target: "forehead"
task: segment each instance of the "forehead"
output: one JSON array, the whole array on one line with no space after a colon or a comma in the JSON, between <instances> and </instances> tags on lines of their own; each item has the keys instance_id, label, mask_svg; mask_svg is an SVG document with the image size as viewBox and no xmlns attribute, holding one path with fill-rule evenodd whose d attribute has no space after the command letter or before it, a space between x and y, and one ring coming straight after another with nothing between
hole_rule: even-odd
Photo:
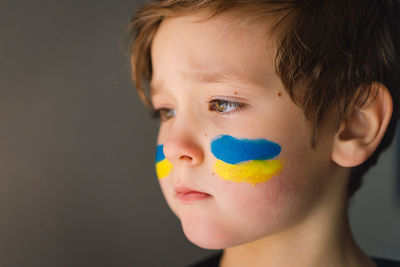
<instances>
[{"instance_id":1,"label":"forehead","mask_svg":"<svg viewBox=\"0 0 400 267\"><path fill-rule=\"evenodd\" d=\"M236 80L244 82L254 82L261 83L275 75L273 54L275 49L267 36L268 31L263 23L241 23L235 19L217 16L206 20L198 20L204 18L198 15L191 15L166 19L161 24L152 42L151 53L153 70L152 79L152 89L155 90L172 77L177 77L198 82L210 82L228 80Z\"/></svg>"}]
</instances>

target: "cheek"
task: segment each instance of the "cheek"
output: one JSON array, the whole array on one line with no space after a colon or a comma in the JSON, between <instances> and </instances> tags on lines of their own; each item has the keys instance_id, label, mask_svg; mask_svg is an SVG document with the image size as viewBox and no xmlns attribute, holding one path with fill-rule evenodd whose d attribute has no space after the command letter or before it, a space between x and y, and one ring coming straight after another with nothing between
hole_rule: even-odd
<instances>
[{"instance_id":1,"label":"cheek","mask_svg":"<svg viewBox=\"0 0 400 267\"><path fill-rule=\"evenodd\" d=\"M221 135L214 138L211 143L211 151L213 155L217 160L214 164L213 169L222 179L238 183L248 183L254 186L254 185L268 181L276 175L282 170L282 162L278 159L274 159L281 153L281 148L279 144L263 139L253 139L239 138L228 135Z\"/></svg>"},{"instance_id":2,"label":"cheek","mask_svg":"<svg viewBox=\"0 0 400 267\"><path fill-rule=\"evenodd\" d=\"M165 178L169 175L171 171L173 166L171 162L166 159L163 160L156 163L156 174L158 178L158 179L162 180L161 179Z\"/></svg>"},{"instance_id":3,"label":"cheek","mask_svg":"<svg viewBox=\"0 0 400 267\"><path fill-rule=\"evenodd\" d=\"M264 235L271 234L296 222L308 208L310 203L306 201L312 197L312 190L300 179L301 175L294 173L293 169L282 170L282 172L267 182L254 185L242 183L223 182L218 186L221 186L219 191L223 193L224 204L227 211L225 215L231 222L233 232L243 232L244 225L250 237L256 238Z\"/></svg>"},{"instance_id":4,"label":"cheek","mask_svg":"<svg viewBox=\"0 0 400 267\"><path fill-rule=\"evenodd\" d=\"M232 164L228 164L218 159L214 165L214 171L222 178L226 180L235 182L240 183L242 182L249 183L254 186L254 185L265 182L269 180L279 173L282 168L282 164L280 160L269 160L263 161L259 160L255 160L243 163L239 165Z\"/></svg>"},{"instance_id":5,"label":"cheek","mask_svg":"<svg viewBox=\"0 0 400 267\"><path fill-rule=\"evenodd\" d=\"M167 159L166 159L163 151L164 147L161 143L159 146L158 144L156 148L155 165L156 174L158 178L158 179L162 179L166 177L170 174L171 171L173 166L171 162Z\"/></svg>"},{"instance_id":6,"label":"cheek","mask_svg":"<svg viewBox=\"0 0 400 267\"><path fill-rule=\"evenodd\" d=\"M177 205L176 201L174 197L174 190L171 181L171 179L167 178L165 179L159 179L159 182L161 190L166 201L168 205L173 212L174 214L178 216L177 211Z\"/></svg>"},{"instance_id":7,"label":"cheek","mask_svg":"<svg viewBox=\"0 0 400 267\"><path fill-rule=\"evenodd\" d=\"M268 225L280 224L279 220L283 220L282 215L286 215L288 210L292 209L291 206L294 206L295 192L293 183L288 179L283 176L278 176L267 182L258 184L254 186L253 185L241 183L242 184L227 183L225 184L222 198L225 200L225 204L229 207L225 210L229 210L229 215L234 220L238 221L240 225L247 224L248 226L252 225L256 227L260 226L264 227Z\"/></svg>"}]
</instances>

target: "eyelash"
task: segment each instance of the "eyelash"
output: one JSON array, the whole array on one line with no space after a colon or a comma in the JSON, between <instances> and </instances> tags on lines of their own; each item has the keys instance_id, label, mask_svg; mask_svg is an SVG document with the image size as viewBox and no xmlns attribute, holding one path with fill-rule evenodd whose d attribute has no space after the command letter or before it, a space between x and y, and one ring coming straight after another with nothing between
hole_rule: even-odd
<instances>
[{"instance_id":1,"label":"eyelash","mask_svg":"<svg viewBox=\"0 0 400 267\"><path fill-rule=\"evenodd\" d=\"M207 102L208 104L208 110L217 112L219 114L227 115L232 113L241 111L245 106L245 104L240 102L226 100L220 99L215 99ZM165 121L169 119L162 115L162 112L166 111L167 112L172 110L173 109L165 108L158 108L160 109L156 109L151 112L151 117L154 119L161 119L161 121ZM234 110L233 111L221 112L223 111L218 111L216 105L217 103L221 103L218 105L225 105L229 107L233 106Z\"/></svg>"}]
</instances>

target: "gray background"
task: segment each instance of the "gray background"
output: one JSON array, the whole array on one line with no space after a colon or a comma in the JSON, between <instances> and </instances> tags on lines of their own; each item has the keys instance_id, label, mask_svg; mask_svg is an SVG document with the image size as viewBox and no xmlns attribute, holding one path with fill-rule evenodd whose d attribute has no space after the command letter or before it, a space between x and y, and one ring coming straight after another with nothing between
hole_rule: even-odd
<instances>
[{"instance_id":1,"label":"gray background","mask_svg":"<svg viewBox=\"0 0 400 267\"><path fill-rule=\"evenodd\" d=\"M179 224L164 202L155 177L153 163L157 126L156 122L149 119L148 113L138 99L129 78L128 63L121 49L122 32L139 1L50 0L32 1L21 0L17 1L3 0L0 4L0 166L0 267L51 266L183 266L213 252L200 249L186 241ZM371 255L400 259L400 221L399 172L398 168L400 145L398 140L382 157L379 165L370 172L365 185L353 201L351 208L351 218L356 237L362 247Z\"/></svg>"}]
</instances>

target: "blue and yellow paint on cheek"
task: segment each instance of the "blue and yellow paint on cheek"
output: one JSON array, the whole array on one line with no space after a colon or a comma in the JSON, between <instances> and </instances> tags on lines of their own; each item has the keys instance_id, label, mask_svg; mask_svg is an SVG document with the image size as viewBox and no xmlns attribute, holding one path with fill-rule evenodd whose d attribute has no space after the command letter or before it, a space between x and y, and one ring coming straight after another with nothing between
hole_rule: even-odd
<instances>
[{"instance_id":1,"label":"blue and yellow paint on cheek","mask_svg":"<svg viewBox=\"0 0 400 267\"><path fill-rule=\"evenodd\" d=\"M211 151L217 160L214 166L214 171L225 180L233 181L238 183L243 182L249 183L253 185L270 180L275 175L282 169L282 164L281 160L272 160L281 153L281 147L279 144L263 139L240 139L227 135L221 135L213 139L211 143Z\"/></svg>"},{"instance_id":2,"label":"blue and yellow paint on cheek","mask_svg":"<svg viewBox=\"0 0 400 267\"><path fill-rule=\"evenodd\" d=\"M160 179L164 178L169 175L170 171L171 171L173 166L171 162L167 159L165 157L163 150L163 145L157 145L156 152L156 156L155 160L156 164L156 174L159 180Z\"/></svg>"}]
</instances>

